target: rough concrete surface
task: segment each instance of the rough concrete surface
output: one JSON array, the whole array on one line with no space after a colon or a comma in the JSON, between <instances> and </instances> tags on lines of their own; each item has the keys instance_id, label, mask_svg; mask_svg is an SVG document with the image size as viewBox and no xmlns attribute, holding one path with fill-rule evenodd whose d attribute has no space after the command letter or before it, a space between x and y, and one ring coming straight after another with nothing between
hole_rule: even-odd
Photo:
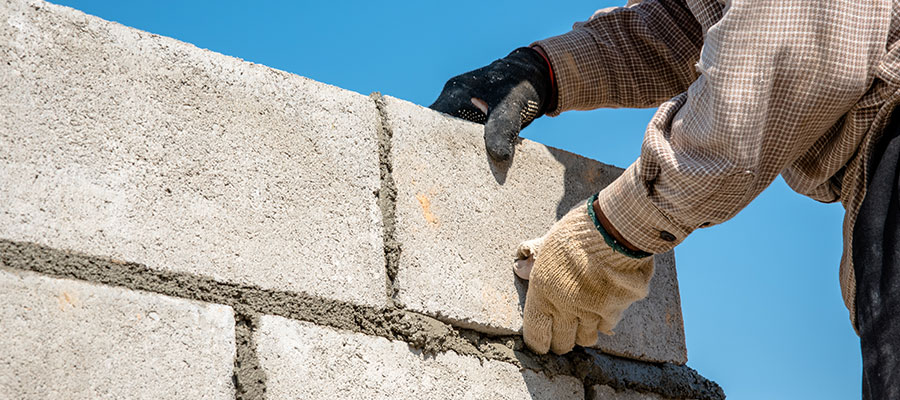
<instances>
[{"instance_id":1,"label":"rough concrete surface","mask_svg":"<svg viewBox=\"0 0 900 400\"><path fill-rule=\"evenodd\" d=\"M160 399L235 399L232 380L235 345L233 312L231 308L136 291L63 279L51 278L33 273L0 268L0 392L0 399Z\"/></svg>"},{"instance_id":2,"label":"rough concrete surface","mask_svg":"<svg viewBox=\"0 0 900 400\"><path fill-rule=\"evenodd\" d=\"M656 393L665 398L676 399L699 399L720 400L725 398L723 390L715 383L704 378L694 370L684 365L679 365L671 363L649 363L607 356L596 349L583 349L585 356L579 366L580 373L586 386L603 385L612 387L619 391L625 392L629 390L645 393Z\"/></svg>"},{"instance_id":3,"label":"rough concrete surface","mask_svg":"<svg viewBox=\"0 0 900 400\"><path fill-rule=\"evenodd\" d=\"M395 284L396 299L407 308L428 314L457 325L493 334L511 334L521 331L521 314L526 288L512 273L515 248L521 241L541 236L558 218L612 181L621 173L620 169L527 140L518 143L512 165L500 165L490 161L484 149L482 126L446 116L398 99L385 97L386 124L392 132L393 178L397 188L396 217L396 237L402 248ZM613 354L653 361L687 362L678 289L673 255L657 257L657 272L651 284L650 296L629 309L612 337L603 337L600 347Z\"/></svg>"},{"instance_id":4,"label":"rough concrete surface","mask_svg":"<svg viewBox=\"0 0 900 400\"><path fill-rule=\"evenodd\" d=\"M429 355L448 352L482 360L493 360L555 376L562 375L574 376L590 385L599 384L623 390L658 393L668 398L693 398L707 400L720 400L725 397L720 388L687 366L668 363L649 363L608 355L595 350L578 348L563 357L534 354L527 350L519 336L492 337L473 331L456 328L430 317L406 310L378 309L287 292L263 289L215 281L210 278L148 268L139 264L129 263L68 251L62 251L31 243L11 242L0 238L0 267L34 271L59 277L72 278L207 302L229 305L236 310L235 327L238 350L235 359L236 398L259 398L259 393L265 393L265 372L260 369L253 332L258 325L258 315L276 315L341 330L355 332L402 342Z\"/></svg>"},{"instance_id":5,"label":"rough concrete surface","mask_svg":"<svg viewBox=\"0 0 900 400\"><path fill-rule=\"evenodd\" d=\"M673 254L658 256L650 297L629 308L614 337L601 337L600 349L578 348L565 356L537 355L526 349L519 334L526 285L512 274L512 251L520 241L541 235L564 212L613 180L619 169L528 141L520 142L512 165L491 164L484 150L481 127L374 93L370 98L39 1L0 0L0 205L0 398L280 398L288 396L358 398L564 398L655 393L664 398L723 399L722 389L684 364L684 341Z\"/></svg>"},{"instance_id":6,"label":"rough concrete surface","mask_svg":"<svg viewBox=\"0 0 900 400\"><path fill-rule=\"evenodd\" d=\"M263 316L257 334L258 353L268 378L268 397L274 398L408 399L584 399L582 383L573 377L558 376L551 379L529 370L522 371L511 365L490 360L482 361L450 352L427 356L411 348L406 343L326 328L273 316Z\"/></svg>"},{"instance_id":7,"label":"rough concrete surface","mask_svg":"<svg viewBox=\"0 0 900 400\"><path fill-rule=\"evenodd\" d=\"M202 275L229 282L297 292L372 306L382 306L386 303L381 214L375 202L380 185L377 135L378 117L374 103L365 96L92 17L71 9L41 2L0 1L0 150L0 238L33 242L143 263L150 267Z\"/></svg>"},{"instance_id":8,"label":"rough concrete surface","mask_svg":"<svg viewBox=\"0 0 900 400\"><path fill-rule=\"evenodd\" d=\"M629 390L621 391L617 391L609 386L601 385L592 385L590 396L585 398L588 400L664 400L664 398L651 393L642 393Z\"/></svg>"}]
</instances>

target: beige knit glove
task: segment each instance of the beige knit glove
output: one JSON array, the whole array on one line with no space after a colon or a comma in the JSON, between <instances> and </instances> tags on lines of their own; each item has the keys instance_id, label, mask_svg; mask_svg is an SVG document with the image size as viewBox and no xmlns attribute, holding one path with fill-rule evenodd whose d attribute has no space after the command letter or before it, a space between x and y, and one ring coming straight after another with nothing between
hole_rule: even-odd
<instances>
[{"instance_id":1,"label":"beige knit glove","mask_svg":"<svg viewBox=\"0 0 900 400\"><path fill-rule=\"evenodd\" d=\"M571 351L575 344L589 347L598 341L598 331L610 335L628 305L647 296L649 283L654 271L652 257L633 258L612 249L595 224L591 205L593 198L587 205L576 207L550 228L544 237L521 243L517 252L519 260L515 266L516 274L530 281L526 297L523 332L525 343L537 353L543 354L550 350L560 355ZM529 259L533 261L533 270L527 271L530 265Z\"/></svg>"}]
</instances>

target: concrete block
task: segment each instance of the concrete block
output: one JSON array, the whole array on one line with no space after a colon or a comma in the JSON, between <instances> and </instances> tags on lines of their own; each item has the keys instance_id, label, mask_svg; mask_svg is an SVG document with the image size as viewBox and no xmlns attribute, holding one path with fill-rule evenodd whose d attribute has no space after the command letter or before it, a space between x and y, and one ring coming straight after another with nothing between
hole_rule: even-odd
<instances>
[{"instance_id":1,"label":"concrete block","mask_svg":"<svg viewBox=\"0 0 900 400\"><path fill-rule=\"evenodd\" d=\"M372 101L365 96L92 17L72 9L41 2L11 0L0 4L0 135L0 237L142 263L152 268L202 275L226 282L294 292L378 307L386 302L381 215L375 200L380 185L377 146L377 111Z\"/></svg>"},{"instance_id":2,"label":"concrete block","mask_svg":"<svg viewBox=\"0 0 900 400\"><path fill-rule=\"evenodd\" d=\"M664 400L664 398L652 393L642 393L629 390L621 391L618 392L611 387L604 385L594 385L592 388L592 395L586 400Z\"/></svg>"},{"instance_id":3,"label":"concrete block","mask_svg":"<svg viewBox=\"0 0 900 400\"><path fill-rule=\"evenodd\" d=\"M670 362L684 365L687 361L687 354L676 272L674 251L654 256L655 270L648 297L633 304L624 314L622 320L614 330L615 335L611 336L600 334L596 347L607 353L640 360Z\"/></svg>"},{"instance_id":4,"label":"concrete block","mask_svg":"<svg viewBox=\"0 0 900 400\"><path fill-rule=\"evenodd\" d=\"M396 235L402 247L395 284L396 298L409 309L425 313L455 325L495 334L520 333L522 322L521 311L524 304L525 286L515 278L512 269L515 249L521 241L541 236L562 215L608 184L621 173L620 169L524 139L517 145L513 163L505 166L493 163L484 151L482 126L446 116L394 98L386 98L387 123L392 132L393 177L397 188ZM657 258L657 273L652 283L650 296L627 312L615 335L601 340L601 348L611 353L646 360L685 363L686 356L678 290L673 255Z\"/></svg>"},{"instance_id":5,"label":"concrete block","mask_svg":"<svg viewBox=\"0 0 900 400\"><path fill-rule=\"evenodd\" d=\"M33 273L0 268L0 391L1 399L162 399L235 399L232 377L235 349L234 318L231 308L78 281L51 278Z\"/></svg>"},{"instance_id":6,"label":"concrete block","mask_svg":"<svg viewBox=\"0 0 900 400\"><path fill-rule=\"evenodd\" d=\"M521 371L511 364L490 360L483 361L449 352L426 356L402 342L350 332L336 330L274 316L264 316L255 337L260 363L267 375L267 398L346 399L558 399L584 399L583 384L574 377L558 376L551 379L542 374L527 370Z\"/></svg>"}]
</instances>

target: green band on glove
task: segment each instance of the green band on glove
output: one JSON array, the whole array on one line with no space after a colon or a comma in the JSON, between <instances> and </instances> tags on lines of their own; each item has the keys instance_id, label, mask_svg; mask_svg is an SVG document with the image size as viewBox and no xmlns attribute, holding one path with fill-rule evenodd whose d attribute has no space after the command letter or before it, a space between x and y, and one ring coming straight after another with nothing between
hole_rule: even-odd
<instances>
[{"instance_id":1,"label":"green band on glove","mask_svg":"<svg viewBox=\"0 0 900 400\"><path fill-rule=\"evenodd\" d=\"M593 202L597 200L599 193L592 196L587 202L588 213L596 228L601 234L606 242L613 250L630 258L640 259L653 255L647 252L638 250L638 251L631 250L623 246L616 240L605 230L595 214L593 206Z\"/></svg>"}]
</instances>

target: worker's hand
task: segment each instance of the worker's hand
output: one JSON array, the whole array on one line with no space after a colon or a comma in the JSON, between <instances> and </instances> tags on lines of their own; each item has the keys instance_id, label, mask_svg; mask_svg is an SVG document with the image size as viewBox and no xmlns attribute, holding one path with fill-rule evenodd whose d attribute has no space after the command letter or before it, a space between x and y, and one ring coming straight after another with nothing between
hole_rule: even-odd
<instances>
[{"instance_id":1,"label":"worker's hand","mask_svg":"<svg viewBox=\"0 0 900 400\"><path fill-rule=\"evenodd\" d=\"M525 304L523 333L525 342L535 352L543 354L549 350L561 355L572 350L574 345L591 346L598 340L598 332L610 334L628 306L647 295L649 283L654 271L652 257L633 258L613 249L598 229L593 215L589 213L587 204L575 208L558 221L543 237L520 245L516 270L517 276L530 278ZM533 260L533 269L526 276L525 271L529 259Z\"/></svg>"},{"instance_id":2,"label":"worker's hand","mask_svg":"<svg viewBox=\"0 0 900 400\"><path fill-rule=\"evenodd\" d=\"M520 130L536 118L544 114L551 100L553 83L550 67L544 56L535 49L523 47L515 50L506 57L492 63L485 67L453 77L445 85L440 95L430 108L467 120L485 125L485 143L489 156L498 161L505 161L511 157L515 140Z\"/></svg>"}]
</instances>

